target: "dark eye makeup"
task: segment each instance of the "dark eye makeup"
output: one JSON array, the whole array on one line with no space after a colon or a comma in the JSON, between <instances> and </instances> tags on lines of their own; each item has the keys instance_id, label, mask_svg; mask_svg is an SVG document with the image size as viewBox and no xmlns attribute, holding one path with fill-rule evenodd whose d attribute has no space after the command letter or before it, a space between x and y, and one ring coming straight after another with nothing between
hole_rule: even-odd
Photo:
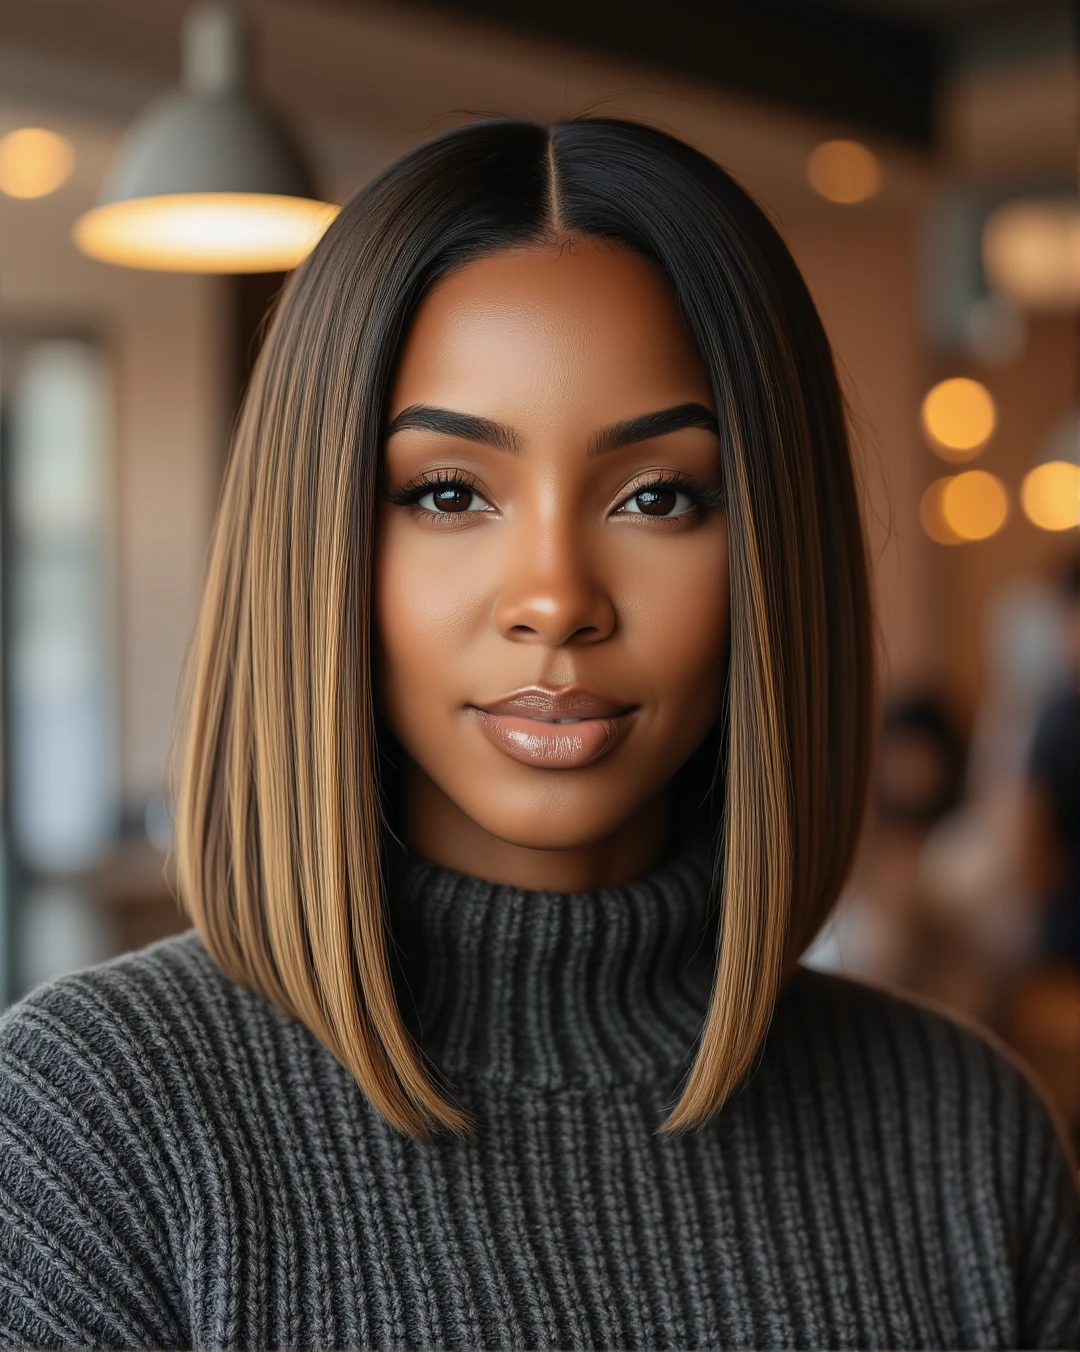
<instances>
[{"instance_id":1,"label":"dark eye makeup","mask_svg":"<svg viewBox=\"0 0 1080 1352\"><path fill-rule=\"evenodd\" d=\"M680 471L652 475L631 488L620 504L620 514L645 516L657 519L699 519L709 510L724 506L725 496L722 490L711 489L692 476ZM463 471L437 469L417 476L385 496L394 505L415 507L426 517L449 517L494 510L488 506L476 505L484 502L472 477ZM672 509L677 506L680 495L689 499L690 508L672 515ZM430 495L434 508L420 507L420 502Z\"/></svg>"}]
</instances>

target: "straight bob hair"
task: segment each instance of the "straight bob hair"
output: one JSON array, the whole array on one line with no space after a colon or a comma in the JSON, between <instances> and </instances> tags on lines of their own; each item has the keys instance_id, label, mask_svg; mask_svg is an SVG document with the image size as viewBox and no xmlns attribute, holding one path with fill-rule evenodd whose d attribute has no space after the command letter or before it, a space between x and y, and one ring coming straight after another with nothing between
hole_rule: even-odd
<instances>
[{"instance_id":1,"label":"straight bob hair","mask_svg":"<svg viewBox=\"0 0 1080 1352\"><path fill-rule=\"evenodd\" d=\"M713 385L720 426L730 557L730 626L726 699L713 744L716 969L709 1006L681 1095L660 1134L702 1127L752 1075L782 985L837 900L861 831L877 723L867 555L840 391L829 345L806 285L779 234L747 194L707 156L659 130L624 120L584 117L551 124L495 117L431 138L389 166L349 202L284 289L242 404L208 554L201 607L188 651L170 760L176 873L180 902L220 969L304 1023L338 1059L389 1124L418 1139L444 1128L466 1135L474 1121L441 1093L402 1015L393 978L384 735L373 699L371 604L374 530L389 385L403 337L422 296L450 270L491 251L584 234L616 242L646 257L669 279Z\"/></svg>"}]
</instances>

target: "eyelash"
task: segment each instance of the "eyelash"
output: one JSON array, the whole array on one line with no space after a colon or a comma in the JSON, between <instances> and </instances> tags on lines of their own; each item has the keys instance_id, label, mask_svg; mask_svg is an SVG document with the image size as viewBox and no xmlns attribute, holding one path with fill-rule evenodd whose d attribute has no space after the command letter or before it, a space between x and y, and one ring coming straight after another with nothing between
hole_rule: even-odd
<instances>
[{"instance_id":1,"label":"eyelash","mask_svg":"<svg viewBox=\"0 0 1080 1352\"><path fill-rule=\"evenodd\" d=\"M653 477L633 486L620 502L620 507L645 490L672 489L689 497L693 505L691 510L674 517L651 517L655 520L683 520L701 514L704 509L719 508L725 504L725 496L722 490L710 489L693 477L679 472L674 472ZM482 497L472 476L462 471L436 470L412 479L387 496L388 501L397 506L417 506L419 500L434 489L451 487L469 490ZM473 513L434 512L429 509L417 508L424 516L445 519L477 514ZM648 517L649 513L639 513Z\"/></svg>"}]
</instances>

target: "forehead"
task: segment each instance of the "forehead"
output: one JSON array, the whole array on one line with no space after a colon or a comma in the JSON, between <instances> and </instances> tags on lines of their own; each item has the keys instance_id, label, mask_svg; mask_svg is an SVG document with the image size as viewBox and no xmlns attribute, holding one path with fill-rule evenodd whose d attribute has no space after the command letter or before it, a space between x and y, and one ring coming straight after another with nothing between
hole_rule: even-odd
<instances>
[{"instance_id":1,"label":"forehead","mask_svg":"<svg viewBox=\"0 0 1080 1352\"><path fill-rule=\"evenodd\" d=\"M556 244L509 249L479 258L454 271L424 297L402 346L389 415L414 402L440 403L472 412L496 414L495 404L535 404L587 405L599 416L597 405L613 404L612 417L625 415L627 400L650 409L693 398L712 405L710 385L692 337L686 329L671 285L655 266L626 248L588 237L576 237Z\"/></svg>"}]
</instances>

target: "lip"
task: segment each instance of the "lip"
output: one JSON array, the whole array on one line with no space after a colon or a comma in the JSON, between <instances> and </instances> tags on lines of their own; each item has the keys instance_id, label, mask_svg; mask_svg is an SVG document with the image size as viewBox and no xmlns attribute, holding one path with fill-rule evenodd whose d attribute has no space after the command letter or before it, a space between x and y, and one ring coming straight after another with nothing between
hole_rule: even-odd
<instances>
[{"instance_id":1,"label":"lip","mask_svg":"<svg viewBox=\"0 0 1080 1352\"><path fill-rule=\"evenodd\" d=\"M556 689L530 685L496 701L475 707L490 714L518 716L535 719L548 720L567 718L608 718L628 712L632 706L580 687L572 686Z\"/></svg>"},{"instance_id":2,"label":"lip","mask_svg":"<svg viewBox=\"0 0 1080 1352\"><path fill-rule=\"evenodd\" d=\"M594 763L610 752L627 734L637 708L577 686L556 690L535 686L517 691L501 699L482 706L472 706L482 731L499 750L522 763L549 768L578 768ZM555 721L561 719L580 720L568 723Z\"/></svg>"}]
</instances>

